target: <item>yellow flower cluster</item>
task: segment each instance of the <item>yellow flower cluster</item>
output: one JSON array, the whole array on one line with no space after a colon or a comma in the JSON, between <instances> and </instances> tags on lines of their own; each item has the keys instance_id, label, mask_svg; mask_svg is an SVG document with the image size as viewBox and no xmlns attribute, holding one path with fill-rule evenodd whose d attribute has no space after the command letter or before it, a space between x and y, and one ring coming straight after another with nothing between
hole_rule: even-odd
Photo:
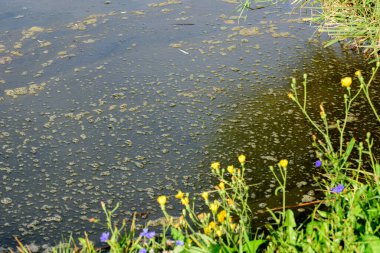
<instances>
[{"instance_id":1,"label":"yellow flower cluster","mask_svg":"<svg viewBox=\"0 0 380 253\"><path fill-rule=\"evenodd\" d=\"M211 168L214 170L219 170L220 166L220 163L218 162L214 162L211 164Z\"/></svg>"},{"instance_id":2,"label":"yellow flower cluster","mask_svg":"<svg viewBox=\"0 0 380 253\"><path fill-rule=\"evenodd\" d=\"M216 200L212 203L211 203L209 207L210 209L213 213L216 213L220 205L219 201Z\"/></svg>"},{"instance_id":3,"label":"yellow flower cluster","mask_svg":"<svg viewBox=\"0 0 380 253\"><path fill-rule=\"evenodd\" d=\"M201 196L203 197L205 201L208 201L208 196L209 196L208 192L203 192Z\"/></svg>"},{"instance_id":4,"label":"yellow flower cluster","mask_svg":"<svg viewBox=\"0 0 380 253\"><path fill-rule=\"evenodd\" d=\"M220 223L224 222L225 218L226 218L227 214L226 210L222 210L222 211L218 213L217 218Z\"/></svg>"}]
</instances>

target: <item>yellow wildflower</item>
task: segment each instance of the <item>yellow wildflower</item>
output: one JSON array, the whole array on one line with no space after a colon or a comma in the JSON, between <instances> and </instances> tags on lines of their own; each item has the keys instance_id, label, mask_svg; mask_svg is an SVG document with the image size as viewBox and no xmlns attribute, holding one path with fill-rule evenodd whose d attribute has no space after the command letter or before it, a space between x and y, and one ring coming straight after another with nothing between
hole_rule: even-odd
<instances>
[{"instance_id":1,"label":"yellow wildflower","mask_svg":"<svg viewBox=\"0 0 380 253\"><path fill-rule=\"evenodd\" d=\"M295 99L293 94L292 93L288 93L288 97L293 100Z\"/></svg>"},{"instance_id":2,"label":"yellow wildflower","mask_svg":"<svg viewBox=\"0 0 380 253\"><path fill-rule=\"evenodd\" d=\"M282 159L281 161L280 159L279 165L283 168L287 168L288 164L288 160L284 159Z\"/></svg>"},{"instance_id":3,"label":"yellow wildflower","mask_svg":"<svg viewBox=\"0 0 380 253\"><path fill-rule=\"evenodd\" d=\"M219 170L220 166L220 163L218 162L214 162L211 164L211 168L215 170Z\"/></svg>"},{"instance_id":4,"label":"yellow wildflower","mask_svg":"<svg viewBox=\"0 0 380 253\"><path fill-rule=\"evenodd\" d=\"M234 231L236 227L236 223L231 223L229 224L231 229L232 230Z\"/></svg>"},{"instance_id":5,"label":"yellow wildflower","mask_svg":"<svg viewBox=\"0 0 380 253\"><path fill-rule=\"evenodd\" d=\"M215 228L216 227L216 223L213 221L211 221L208 226L209 229L211 230Z\"/></svg>"},{"instance_id":6,"label":"yellow wildflower","mask_svg":"<svg viewBox=\"0 0 380 253\"><path fill-rule=\"evenodd\" d=\"M206 202L208 200L208 196L209 196L208 192L203 192L201 196L203 197Z\"/></svg>"},{"instance_id":7,"label":"yellow wildflower","mask_svg":"<svg viewBox=\"0 0 380 253\"><path fill-rule=\"evenodd\" d=\"M205 227L204 229L204 233L205 235L209 235L211 233L211 229L209 227Z\"/></svg>"},{"instance_id":8,"label":"yellow wildflower","mask_svg":"<svg viewBox=\"0 0 380 253\"><path fill-rule=\"evenodd\" d=\"M227 202L229 206L233 206L234 205L234 201L230 198L229 199L228 197Z\"/></svg>"},{"instance_id":9,"label":"yellow wildflower","mask_svg":"<svg viewBox=\"0 0 380 253\"><path fill-rule=\"evenodd\" d=\"M219 202L217 201L213 201L215 202L211 203L209 207L210 209L213 213L216 213L219 207Z\"/></svg>"},{"instance_id":10,"label":"yellow wildflower","mask_svg":"<svg viewBox=\"0 0 380 253\"><path fill-rule=\"evenodd\" d=\"M233 165L231 165L227 167L227 171L231 174L234 174L234 169Z\"/></svg>"},{"instance_id":11,"label":"yellow wildflower","mask_svg":"<svg viewBox=\"0 0 380 253\"><path fill-rule=\"evenodd\" d=\"M355 73L355 76L359 76L358 77L362 75L361 70L357 70Z\"/></svg>"},{"instance_id":12,"label":"yellow wildflower","mask_svg":"<svg viewBox=\"0 0 380 253\"><path fill-rule=\"evenodd\" d=\"M161 206L165 206L167 200L166 196L162 195L163 196L159 196L157 199L157 201Z\"/></svg>"},{"instance_id":13,"label":"yellow wildflower","mask_svg":"<svg viewBox=\"0 0 380 253\"><path fill-rule=\"evenodd\" d=\"M218 221L221 223L224 221L227 215L227 212L224 210L222 210L217 216Z\"/></svg>"},{"instance_id":14,"label":"yellow wildflower","mask_svg":"<svg viewBox=\"0 0 380 253\"><path fill-rule=\"evenodd\" d=\"M244 164L246 160L246 159L245 155L240 155L238 158L239 162L242 164Z\"/></svg>"},{"instance_id":15,"label":"yellow wildflower","mask_svg":"<svg viewBox=\"0 0 380 253\"><path fill-rule=\"evenodd\" d=\"M220 182L218 186L218 187L220 190L224 190L225 189L225 185L224 182Z\"/></svg>"},{"instance_id":16,"label":"yellow wildflower","mask_svg":"<svg viewBox=\"0 0 380 253\"><path fill-rule=\"evenodd\" d=\"M188 197L185 197L181 199L181 203L186 206L190 205L189 204L189 200Z\"/></svg>"},{"instance_id":17,"label":"yellow wildflower","mask_svg":"<svg viewBox=\"0 0 380 253\"><path fill-rule=\"evenodd\" d=\"M341 83L342 87L346 87L347 88L351 86L352 82L352 78L350 77L345 77L341 79Z\"/></svg>"},{"instance_id":18,"label":"yellow wildflower","mask_svg":"<svg viewBox=\"0 0 380 253\"><path fill-rule=\"evenodd\" d=\"M175 195L175 198L180 199L182 199L184 195L185 194L181 191L177 191L179 192Z\"/></svg>"},{"instance_id":19,"label":"yellow wildflower","mask_svg":"<svg viewBox=\"0 0 380 253\"><path fill-rule=\"evenodd\" d=\"M216 233L220 238L223 234L223 233L219 228L216 232Z\"/></svg>"}]
</instances>

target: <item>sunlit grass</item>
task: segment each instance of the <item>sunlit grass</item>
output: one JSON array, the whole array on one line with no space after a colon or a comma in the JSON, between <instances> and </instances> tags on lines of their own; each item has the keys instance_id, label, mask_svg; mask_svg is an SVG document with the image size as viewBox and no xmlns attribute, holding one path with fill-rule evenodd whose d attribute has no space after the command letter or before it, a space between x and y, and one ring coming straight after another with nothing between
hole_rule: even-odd
<instances>
[{"instance_id":1,"label":"sunlit grass","mask_svg":"<svg viewBox=\"0 0 380 253\"><path fill-rule=\"evenodd\" d=\"M295 0L290 2L297 8L309 10L309 20L314 24L318 25L318 32L327 33L330 37L325 46L329 46L340 41L346 48L361 51L365 55L373 62L379 61L380 43L380 1L376 0L329 0L325 1L317 0ZM252 10L254 4L266 2L272 4L278 2L270 0L264 1L245 0L238 3L239 18L248 10ZM255 15L254 12L250 14ZM277 1L284 2L286 1Z\"/></svg>"}]
</instances>

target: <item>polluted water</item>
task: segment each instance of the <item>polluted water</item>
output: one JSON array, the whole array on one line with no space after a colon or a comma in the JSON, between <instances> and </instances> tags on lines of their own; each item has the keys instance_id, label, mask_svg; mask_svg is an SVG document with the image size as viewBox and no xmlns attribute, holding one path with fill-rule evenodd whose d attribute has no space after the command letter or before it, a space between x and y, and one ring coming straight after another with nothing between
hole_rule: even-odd
<instances>
[{"instance_id":1,"label":"polluted water","mask_svg":"<svg viewBox=\"0 0 380 253\"><path fill-rule=\"evenodd\" d=\"M126 219L130 221L135 212L140 227L163 216L155 199L162 194L173 196L179 190L196 194L213 188L218 182L210 174L210 164L218 160L223 166L238 165L237 156L242 153L247 156L247 179L252 186L250 204L257 220L267 220L262 215L266 207L273 208L280 205L281 200L274 196L275 183L267 167L285 158L289 160L289 201L293 204L316 199L314 179L318 172L314 165L316 159L311 144L312 129L287 96L292 76L301 82L304 72L309 76L311 99L309 105L314 116L318 116L318 104L323 101L336 117L343 115L340 105L344 91L339 84L339 79L366 65L364 59L350 51L344 51L339 47L323 48L324 37L315 37L315 28L302 21L303 16L288 5L270 6L247 12L244 20L235 10L238 1L143 0L123 1L33 1L2 2L0 37L0 247L15 247L14 235L40 252L70 235L83 236L85 230L96 243L104 227L88 222L90 218L104 219L100 205L103 200L109 209L120 203L115 220ZM171 196L167 210L174 216L179 215L180 205ZM358 105L351 122L366 116L364 105ZM374 127L369 122L368 126L352 127L353 132L370 130Z\"/></svg>"}]
</instances>

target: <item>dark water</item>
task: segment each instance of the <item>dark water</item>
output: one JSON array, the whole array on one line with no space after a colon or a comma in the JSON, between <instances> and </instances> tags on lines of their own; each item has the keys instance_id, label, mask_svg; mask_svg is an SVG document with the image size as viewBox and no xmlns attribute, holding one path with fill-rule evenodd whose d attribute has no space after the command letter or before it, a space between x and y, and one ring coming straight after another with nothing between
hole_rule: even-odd
<instances>
[{"instance_id":1,"label":"dark water","mask_svg":"<svg viewBox=\"0 0 380 253\"><path fill-rule=\"evenodd\" d=\"M113 1L109 4L91 1L2 1L0 19L0 83L2 100L0 104L0 176L0 246L14 246L13 236L17 236L27 243L54 244L71 233L75 236L82 236L84 230L88 230L95 242L103 228L89 223L88 217L104 218L99 203L104 200L109 208L121 202L118 218L130 218L133 212L145 214L138 216L140 225L162 216L155 199L160 194L173 195L179 189L185 192L197 193L213 187L215 181L210 177L209 164L218 160L224 165L237 164L237 155L244 154L248 157L249 182L260 184L252 189L252 206L258 211L266 206L277 207L280 201L273 197L274 182L267 167L286 157L290 162L289 173L290 203L298 203L313 187L313 176L318 172L313 168L314 154L310 144L311 129L287 96L292 76L301 79L304 72L309 74L312 111L318 116L318 102L325 102L325 108L340 118L343 91L339 83L341 77L353 74L356 69L369 69L364 60L352 52L344 52L338 47L325 49L318 37L310 40L315 28L301 22L299 13L291 15L289 6L268 7L249 13L247 20L238 22L234 5L219 1L182 1L164 6L148 6L154 1ZM352 133L373 130L373 125L352 127ZM241 35L242 29L256 27L256 33L250 36ZM356 117L366 117L366 109L359 104ZM173 216L177 213L175 201L172 197L169 202Z\"/></svg>"}]
</instances>

